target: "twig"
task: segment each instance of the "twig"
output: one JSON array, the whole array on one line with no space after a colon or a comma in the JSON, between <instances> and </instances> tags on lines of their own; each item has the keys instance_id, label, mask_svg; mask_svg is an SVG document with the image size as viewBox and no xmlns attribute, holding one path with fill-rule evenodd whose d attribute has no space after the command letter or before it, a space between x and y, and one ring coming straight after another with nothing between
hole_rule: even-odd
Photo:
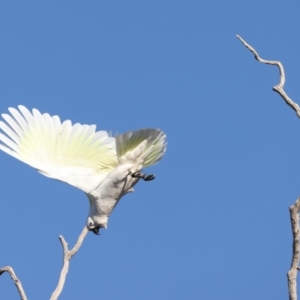
<instances>
[{"instance_id":1,"label":"twig","mask_svg":"<svg viewBox=\"0 0 300 300\"><path fill-rule=\"evenodd\" d=\"M298 198L294 205L290 206L290 214L293 236L293 251L292 258L291 267L287 274L288 278L289 294L289 299L292 300L296 300L297 298L297 274L299 269L298 265L299 265L300 243L299 241L300 235L299 221L300 203L300 198Z\"/></svg>"},{"instance_id":2,"label":"twig","mask_svg":"<svg viewBox=\"0 0 300 300\"><path fill-rule=\"evenodd\" d=\"M300 208L300 198L298 198L294 205L290 206L290 215L293 234L293 251L292 258L291 267L287 274L288 279L289 297L290 300L297 300L297 274L299 269L300 240L299 216ZM292 101L285 92L283 88L285 83L285 74L284 69L280 61L272 61L261 59L257 52L257 51L238 35L237 37L247 49L251 51L254 55L256 60L262 63L267 64L274 65L278 66L279 70L280 78L280 83L272 88L277 92L284 100L296 113L300 119L300 109L299 105Z\"/></svg>"},{"instance_id":3,"label":"twig","mask_svg":"<svg viewBox=\"0 0 300 300\"><path fill-rule=\"evenodd\" d=\"M238 35L236 37L241 41L244 46L254 54L256 60L257 60L262 63L272 65L276 65L279 69L280 79L280 83L277 85L273 87L273 90L277 92L283 99L296 113L299 118L300 118L300 108L298 104L292 101L292 99L286 94L284 90L285 78L285 74L283 66L281 62L277 61L265 60L261 58L255 49L246 42L243 38Z\"/></svg>"},{"instance_id":4,"label":"twig","mask_svg":"<svg viewBox=\"0 0 300 300\"><path fill-rule=\"evenodd\" d=\"M21 282L20 281L17 277L12 267L8 266L7 266L0 268L0 277L3 273L7 272L9 273L19 293L21 300L27 300L27 298L22 286Z\"/></svg>"},{"instance_id":5,"label":"twig","mask_svg":"<svg viewBox=\"0 0 300 300\"><path fill-rule=\"evenodd\" d=\"M68 245L64 238L60 234L59 239L63 248L63 265L57 287L56 288L52 294L50 300L57 300L60 295L63 289L65 282L66 276L68 272L69 268L69 264L71 259L77 252L81 246L85 237L87 236L88 230L86 226L85 226L82 231L78 238L78 239L73 249L69 250L68 249Z\"/></svg>"}]
</instances>

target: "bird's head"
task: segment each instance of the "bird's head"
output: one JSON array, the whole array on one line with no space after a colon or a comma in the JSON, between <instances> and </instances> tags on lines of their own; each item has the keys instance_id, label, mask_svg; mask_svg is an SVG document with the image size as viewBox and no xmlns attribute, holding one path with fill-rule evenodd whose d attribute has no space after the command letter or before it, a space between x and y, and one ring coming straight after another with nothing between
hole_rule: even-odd
<instances>
[{"instance_id":1,"label":"bird's head","mask_svg":"<svg viewBox=\"0 0 300 300\"><path fill-rule=\"evenodd\" d=\"M99 232L100 228L105 228L105 229L107 228L107 224L99 224L99 223L94 221L91 217L88 217L87 222L87 226L88 230L92 231L94 234L99 235L101 234Z\"/></svg>"}]
</instances>

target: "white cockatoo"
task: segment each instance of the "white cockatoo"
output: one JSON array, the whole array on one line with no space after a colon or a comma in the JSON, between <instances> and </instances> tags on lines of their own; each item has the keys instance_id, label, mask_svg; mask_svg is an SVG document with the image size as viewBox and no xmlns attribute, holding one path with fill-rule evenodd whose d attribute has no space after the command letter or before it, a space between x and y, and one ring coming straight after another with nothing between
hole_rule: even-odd
<instances>
[{"instance_id":1,"label":"white cockatoo","mask_svg":"<svg viewBox=\"0 0 300 300\"><path fill-rule=\"evenodd\" d=\"M107 228L108 217L123 195L133 191L133 187L141 178L147 181L154 179L154 175L144 175L141 170L158 162L162 157L166 149L166 136L160 129L142 129L125 133L112 137L105 131L96 131L96 125L82 125L78 123L73 125L69 119L61 123L59 116L51 116L47 113L41 114L37 109L33 109L32 113L25 107L19 104L18 109L12 108L8 109L11 115L7 114L1 114L6 123L0 120L0 129L4 132L0 134L0 149L10 155L38 170L42 174L48 177L65 182L80 189L86 193L90 203L90 207L87 222L87 228L99 235L99 228Z\"/></svg>"}]
</instances>

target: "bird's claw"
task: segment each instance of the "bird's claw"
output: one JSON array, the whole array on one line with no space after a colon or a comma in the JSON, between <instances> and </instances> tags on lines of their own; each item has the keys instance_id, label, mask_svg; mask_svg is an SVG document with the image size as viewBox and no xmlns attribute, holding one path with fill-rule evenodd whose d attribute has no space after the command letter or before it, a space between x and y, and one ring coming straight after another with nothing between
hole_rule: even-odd
<instances>
[{"instance_id":1,"label":"bird's claw","mask_svg":"<svg viewBox=\"0 0 300 300\"><path fill-rule=\"evenodd\" d=\"M134 178L139 178L144 180L145 181L150 181L155 179L155 178L154 174L151 174L147 175L138 171L130 175Z\"/></svg>"},{"instance_id":2,"label":"bird's claw","mask_svg":"<svg viewBox=\"0 0 300 300\"><path fill-rule=\"evenodd\" d=\"M146 181L150 181L155 179L155 178L154 174L151 174L144 177L145 182Z\"/></svg>"}]
</instances>

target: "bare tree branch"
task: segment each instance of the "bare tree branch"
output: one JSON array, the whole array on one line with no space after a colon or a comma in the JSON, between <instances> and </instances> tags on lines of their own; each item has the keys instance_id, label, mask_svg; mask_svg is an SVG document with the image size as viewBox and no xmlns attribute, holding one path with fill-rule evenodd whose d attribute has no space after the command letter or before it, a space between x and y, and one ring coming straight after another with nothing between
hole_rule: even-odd
<instances>
[{"instance_id":1,"label":"bare tree branch","mask_svg":"<svg viewBox=\"0 0 300 300\"><path fill-rule=\"evenodd\" d=\"M57 300L60 295L63 289L65 282L66 276L68 272L71 258L75 255L81 246L85 237L87 236L88 230L86 226L85 226L82 231L78 238L78 239L73 249L69 250L68 249L68 245L63 236L59 236L59 238L63 248L63 265L57 287L56 288L52 294L50 300Z\"/></svg>"},{"instance_id":2,"label":"bare tree branch","mask_svg":"<svg viewBox=\"0 0 300 300\"><path fill-rule=\"evenodd\" d=\"M294 205L290 206L290 216L292 228L293 236L293 249L291 267L287 274L288 279L289 297L290 300L297 300L297 274L299 269L300 245L300 231L299 222L300 202L300 198L298 198ZM277 92L284 100L296 113L300 119L300 109L299 105L292 101L285 92L283 88L285 83L285 74L284 69L280 61L271 61L262 59L254 48L238 35L237 37L247 49L251 51L254 55L256 60L262 63L267 64L274 65L278 66L279 70L280 78L280 83L272 88Z\"/></svg>"},{"instance_id":3,"label":"bare tree branch","mask_svg":"<svg viewBox=\"0 0 300 300\"><path fill-rule=\"evenodd\" d=\"M299 241L300 237L299 219L300 205L300 198L298 198L294 205L290 206L290 214L293 236L293 252L291 266L290 271L289 269L288 273L289 299L292 300L296 300L297 298L297 274L299 269L298 265L299 265L300 243Z\"/></svg>"},{"instance_id":4,"label":"bare tree branch","mask_svg":"<svg viewBox=\"0 0 300 300\"><path fill-rule=\"evenodd\" d=\"M9 273L19 293L21 300L27 300L27 298L22 286L21 282L20 281L17 277L12 267L8 266L7 266L0 268L0 277L3 273L7 272Z\"/></svg>"},{"instance_id":5,"label":"bare tree branch","mask_svg":"<svg viewBox=\"0 0 300 300\"><path fill-rule=\"evenodd\" d=\"M281 63L282 62L277 61L265 60L261 58L255 49L246 42L243 38L238 35L236 37L241 41L244 46L254 54L256 60L257 60L262 63L272 65L276 65L279 69L280 79L280 83L277 85L273 87L273 90L277 92L284 100L296 113L299 118L300 118L300 109L299 105L292 101L292 99L286 94L284 90L285 78L285 74L284 69Z\"/></svg>"}]
</instances>

